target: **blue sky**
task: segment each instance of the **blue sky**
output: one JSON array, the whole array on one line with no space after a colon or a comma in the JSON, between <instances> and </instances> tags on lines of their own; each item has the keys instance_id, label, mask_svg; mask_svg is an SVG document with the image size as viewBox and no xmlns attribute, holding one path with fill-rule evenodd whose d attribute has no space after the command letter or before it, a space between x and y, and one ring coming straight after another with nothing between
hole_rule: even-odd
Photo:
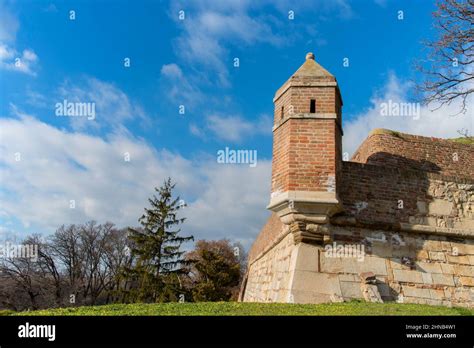
<instances>
[{"instance_id":1,"label":"blue sky","mask_svg":"<svg viewBox=\"0 0 474 348\"><path fill-rule=\"evenodd\" d=\"M388 100L413 101L413 82L420 78L413 70L414 61L426 56L420 41L434 38L431 13L435 10L433 1L346 0L328 1L87 1L81 1L0 1L0 129L1 231L6 235L23 235L34 232L51 233L60 224L111 220L121 226L136 223L149 194L169 174L178 184L179 192L189 205L187 230L198 238L231 238L249 246L268 215L264 208L269 198L271 149L272 100L275 90L303 63L306 52L313 51L318 62L337 77L343 97L344 147L350 154L373 128L384 127L413 133L452 138L458 129L472 127L472 119L459 117L446 120L447 108L433 112L424 107L421 120L381 118L377 108L378 102ZM216 165L216 152L226 147L257 150L259 164L255 169L244 165ZM93 121L55 116L55 104L64 100L96 103L97 115ZM131 161L126 163L121 158L124 152L131 152ZM73 198L78 206L71 211L68 203ZM21 153L21 162L12 160L15 153ZM185 106L185 115L178 114L180 104ZM124 58L130 58L130 67L124 67ZM349 67L342 66L344 58L349 58ZM240 66L234 68L234 58L239 58ZM70 11L75 11L75 20L70 20ZM294 11L294 19L289 19L289 11ZM13 65L18 57L22 65ZM179 19L181 9L186 17Z\"/></svg>"}]
</instances>

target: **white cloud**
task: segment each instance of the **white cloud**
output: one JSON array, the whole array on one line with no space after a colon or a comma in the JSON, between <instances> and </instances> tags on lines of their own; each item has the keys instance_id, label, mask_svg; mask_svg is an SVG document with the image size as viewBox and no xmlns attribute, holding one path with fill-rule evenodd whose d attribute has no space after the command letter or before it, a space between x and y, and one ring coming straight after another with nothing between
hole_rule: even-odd
<instances>
[{"instance_id":1,"label":"white cloud","mask_svg":"<svg viewBox=\"0 0 474 348\"><path fill-rule=\"evenodd\" d=\"M204 67L217 74L216 79L222 86L230 86L228 68L230 67L229 52L226 46L229 43L240 45L250 45L263 42L278 45L283 44L283 38L272 31L272 27L263 16L252 16L248 13L249 9L249 4L226 3L225 7L213 2L202 3L198 2L186 6L186 8L193 7L192 14L183 21L177 21L183 28L183 34L177 39L175 49L176 53L181 60L192 66ZM234 12L230 9L238 9ZM178 12L173 10L174 14Z\"/></svg>"},{"instance_id":2,"label":"white cloud","mask_svg":"<svg viewBox=\"0 0 474 348\"><path fill-rule=\"evenodd\" d=\"M231 238L239 241L247 247L252 244L270 213L265 208L269 201L271 177L271 161L258 159L258 164L255 168L251 168L246 165L228 165L220 164L204 165L201 170L206 180L206 186L201 192L198 199L192 202L189 207L188 220L190 224L189 228L206 234L206 238L216 239Z\"/></svg>"},{"instance_id":3,"label":"white cloud","mask_svg":"<svg viewBox=\"0 0 474 348\"><path fill-rule=\"evenodd\" d=\"M469 130L472 135L474 131L474 113L472 107L472 98L468 105L468 110L465 114L457 115L460 110L460 106L459 102L454 102L450 105L436 109L437 105L424 106L420 105L419 118L417 115L411 116L382 116L381 111L381 104L390 102L395 103L406 103L410 102L407 97L408 91L413 88L411 83L401 81L395 74L390 73L386 85L371 98L371 105L369 109L357 115L350 120L344 122L344 130L343 145L344 151L351 155L358 147L368 135L371 130L377 128L384 128L406 133L443 138L453 138L460 137L458 130L465 129Z\"/></svg>"},{"instance_id":4,"label":"white cloud","mask_svg":"<svg viewBox=\"0 0 474 348\"><path fill-rule=\"evenodd\" d=\"M203 68L215 74L211 81L207 80L205 82L218 82L219 86L230 87L229 70L232 66L232 60L230 47L240 49L261 43L265 43L275 46L283 46L292 41L294 33L288 31L288 11L293 10L297 16L304 11L313 13L319 16L326 16L335 14L339 17L348 18L352 16L352 9L346 0L339 0L327 2L318 2L303 0L297 2L291 1L273 1L269 0L257 1L202 1L173 2L170 11L170 15L183 30L176 40L175 52L180 62L201 72ZM184 10L186 15L184 20L179 20L178 16L179 10ZM277 15L271 15L271 9L277 9ZM323 42L323 38L314 38L318 42Z\"/></svg>"},{"instance_id":5,"label":"white cloud","mask_svg":"<svg viewBox=\"0 0 474 348\"><path fill-rule=\"evenodd\" d=\"M201 105L205 108L204 113L214 113L225 108L226 98L215 98L215 88L226 90L231 85L230 70L234 68L234 58L238 58L245 65L247 49L259 43L279 47L289 45L304 37L311 37L311 42L318 46L327 44L314 25L293 21L289 26L288 11L293 10L297 15L311 13L316 19L328 15L347 18L353 11L346 0L338 0L327 2L316 2L309 0L294 1L286 0L279 1L265 0L258 1L242 0L216 1L202 0L171 2L169 15L176 23L179 33L172 43L176 57L176 63L164 65L161 71L162 83L161 95L165 95L177 105L191 106L191 110L202 110ZM191 133L202 137L204 130L194 125L190 128ZM180 20L179 15L182 10L186 18Z\"/></svg>"},{"instance_id":6,"label":"white cloud","mask_svg":"<svg viewBox=\"0 0 474 348\"><path fill-rule=\"evenodd\" d=\"M38 58L36 54L32 51L27 49L23 51L23 58L28 61L32 62L37 61Z\"/></svg>"},{"instance_id":7,"label":"white cloud","mask_svg":"<svg viewBox=\"0 0 474 348\"><path fill-rule=\"evenodd\" d=\"M0 175L2 183L0 194L0 215L3 221L18 220L25 226L39 226L52 232L61 224L79 223L92 219L102 222L111 220L120 226L137 225L137 221L147 203L147 199L153 192L153 187L160 186L165 178L169 176L176 182L181 196L189 205L184 214L188 218L184 231L193 234L198 238L229 238L243 242L247 247L262 226L268 213L264 207L268 204L271 162L259 159L257 167L251 168L246 165L230 165L218 164L214 155L190 160L164 149L156 150L145 142L125 133L113 133L103 139L95 136L64 131L42 122L33 117L22 114L19 118L0 118ZM130 153L130 162L124 161L124 152ZM75 200L76 209L69 209L70 200ZM15 153L21 153L21 161L15 161Z\"/></svg>"},{"instance_id":8,"label":"white cloud","mask_svg":"<svg viewBox=\"0 0 474 348\"><path fill-rule=\"evenodd\" d=\"M38 58L35 52L31 49L25 49L21 52L18 52L18 49L14 47L17 32L20 26L20 24L17 18L4 3L0 3L0 69L14 71L24 73L29 75L36 76L36 72L34 70L38 62Z\"/></svg>"},{"instance_id":9,"label":"white cloud","mask_svg":"<svg viewBox=\"0 0 474 348\"><path fill-rule=\"evenodd\" d=\"M196 105L200 101L205 101L199 89L195 87L195 83L192 83L183 73L180 67L174 63L162 65L161 74L164 79L165 84L163 90L169 99L179 105L192 106Z\"/></svg>"},{"instance_id":10,"label":"white cloud","mask_svg":"<svg viewBox=\"0 0 474 348\"><path fill-rule=\"evenodd\" d=\"M120 89L111 83L105 82L92 77L87 77L73 83L69 79L62 83L58 90L58 94L51 106L52 113L56 103L62 103L65 99L69 102L91 103L95 103L95 110L96 114L95 118L90 120L86 117L73 117L69 118L72 126L75 130L82 130L88 128L95 128L108 127L113 128L120 127L126 122L132 120L140 120L145 122L149 122L148 117L140 104L133 101Z\"/></svg>"},{"instance_id":11,"label":"white cloud","mask_svg":"<svg viewBox=\"0 0 474 348\"><path fill-rule=\"evenodd\" d=\"M206 133L204 130L210 131L219 139L237 143L241 142L247 137L251 137L257 135L271 135L272 123L272 119L267 115L261 115L257 120L253 122L236 115L228 115L212 114L207 117L204 129L200 129L196 126L194 124L190 130L194 135L201 137Z\"/></svg>"},{"instance_id":12,"label":"white cloud","mask_svg":"<svg viewBox=\"0 0 474 348\"><path fill-rule=\"evenodd\" d=\"M0 61L8 60L12 60L14 57L16 52L12 49L9 47L5 45L1 45L0 43Z\"/></svg>"},{"instance_id":13,"label":"white cloud","mask_svg":"<svg viewBox=\"0 0 474 348\"><path fill-rule=\"evenodd\" d=\"M204 140L206 139L205 134L205 132L194 123L190 123L189 128L190 133Z\"/></svg>"},{"instance_id":14,"label":"white cloud","mask_svg":"<svg viewBox=\"0 0 474 348\"><path fill-rule=\"evenodd\" d=\"M46 108L49 106L47 97L41 93L35 91L29 88L28 87L25 93L26 98L26 102L30 105L40 108Z\"/></svg>"},{"instance_id":15,"label":"white cloud","mask_svg":"<svg viewBox=\"0 0 474 348\"><path fill-rule=\"evenodd\" d=\"M182 72L178 65L177 65L173 63L171 64L163 65L161 71L162 74L167 77L172 78L182 78Z\"/></svg>"},{"instance_id":16,"label":"white cloud","mask_svg":"<svg viewBox=\"0 0 474 348\"><path fill-rule=\"evenodd\" d=\"M36 77L36 73L33 69L37 62L38 58L34 51L28 49L24 50L21 54L17 52L14 48L0 42L0 68L8 70L16 71L31 75Z\"/></svg>"},{"instance_id":17,"label":"white cloud","mask_svg":"<svg viewBox=\"0 0 474 348\"><path fill-rule=\"evenodd\" d=\"M19 28L19 22L16 16L12 14L10 10L4 6L4 4L0 2L0 42L11 42L15 41L17 32Z\"/></svg>"}]
</instances>

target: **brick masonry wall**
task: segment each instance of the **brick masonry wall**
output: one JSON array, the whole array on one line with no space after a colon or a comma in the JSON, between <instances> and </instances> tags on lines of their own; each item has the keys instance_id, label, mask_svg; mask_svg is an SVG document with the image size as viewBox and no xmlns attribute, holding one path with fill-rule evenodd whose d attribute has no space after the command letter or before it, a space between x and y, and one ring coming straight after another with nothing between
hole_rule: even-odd
<instances>
[{"instance_id":1,"label":"brick masonry wall","mask_svg":"<svg viewBox=\"0 0 474 348\"><path fill-rule=\"evenodd\" d=\"M449 140L412 135L395 132L387 130L375 129L361 145L350 160L353 162L364 163L408 169L413 169L442 174L448 176L474 178L474 146L454 142Z\"/></svg>"},{"instance_id":2,"label":"brick masonry wall","mask_svg":"<svg viewBox=\"0 0 474 348\"><path fill-rule=\"evenodd\" d=\"M336 178L336 163L341 157L337 157L336 136L338 130L334 120L308 119L291 119L274 131L274 140L272 173L272 192L295 190L314 191L327 191L330 186L335 186Z\"/></svg>"},{"instance_id":3,"label":"brick masonry wall","mask_svg":"<svg viewBox=\"0 0 474 348\"><path fill-rule=\"evenodd\" d=\"M355 217L358 222L372 225L371 229L346 225L327 225L332 241L341 246L364 246L364 257L362 261L352 257L327 257L322 245L316 260L312 258L298 259L297 249L302 245L293 243L291 234L285 234L287 229L273 213L250 251L247 286L244 296L244 301L288 302L291 297L297 302L321 302L349 300L353 298L364 299L364 288L359 275L364 272L373 272L376 276L376 286L383 300L436 305L474 307L474 240L455 235L451 236L430 233L413 233L391 231L383 227L384 223L393 224L404 222L409 224L474 231L474 180L470 178L449 177L443 174L385 166L344 161L342 171L342 183L340 193L345 211L334 218L348 216ZM399 200L403 200L403 209L398 206Z\"/></svg>"},{"instance_id":4,"label":"brick masonry wall","mask_svg":"<svg viewBox=\"0 0 474 348\"><path fill-rule=\"evenodd\" d=\"M335 87L321 87L307 86L305 87L291 87L275 101L274 123L275 127L273 145L272 180L272 192L274 193L292 190L315 191L335 191L336 181L341 161L341 146L340 119L289 118L293 115L302 114L310 115L310 99L316 99L316 114L332 114L336 113L340 116L341 101Z\"/></svg>"},{"instance_id":5,"label":"brick masonry wall","mask_svg":"<svg viewBox=\"0 0 474 348\"><path fill-rule=\"evenodd\" d=\"M366 223L406 223L431 226L474 230L474 179L447 177L439 174L374 165L367 165L350 162L343 162L342 180L340 193L343 203L345 214L354 216L358 221Z\"/></svg>"},{"instance_id":6,"label":"brick masonry wall","mask_svg":"<svg viewBox=\"0 0 474 348\"><path fill-rule=\"evenodd\" d=\"M304 87L290 87L280 98L275 101L274 118L275 124L282 121L281 114L281 107L284 107L284 116L301 113L310 113L310 100L314 98L316 106L316 113L337 113L340 108L340 100L335 87L319 87L308 86Z\"/></svg>"}]
</instances>

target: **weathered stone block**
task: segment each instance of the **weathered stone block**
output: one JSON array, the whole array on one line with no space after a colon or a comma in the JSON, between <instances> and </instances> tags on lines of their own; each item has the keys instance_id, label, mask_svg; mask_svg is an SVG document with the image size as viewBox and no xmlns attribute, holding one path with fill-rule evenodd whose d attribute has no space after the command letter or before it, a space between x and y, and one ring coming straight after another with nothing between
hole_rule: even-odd
<instances>
[{"instance_id":1,"label":"weathered stone block","mask_svg":"<svg viewBox=\"0 0 474 348\"><path fill-rule=\"evenodd\" d=\"M363 262L359 262L360 266L359 267L360 273L371 272L372 272L377 275L387 275L386 260L382 258L376 257L372 257L366 256Z\"/></svg>"},{"instance_id":2,"label":"weathered stone block","mask_svg":"<svg viewBox=\"0 0 474 348\"><path fill-rule=\"evenodd\" d=\"M344 273L353 273L357 274L361 272L360 267L360 265L364 263L355 258L341 258L341 264L344 270Z\"/></svg>"},{"instance_id":3,"label":"weathered stone block","mask_svg":"<svg viewBox=\"0 0 474 348\"><path fill-rule=\"evenodd\" d=\"M458 301L472 301L474 298L474 292L470 291L470 289L456 288L455 290L454 288L453 298Z\"/></svg>"},{"instance_id":4,"label":"weathered stone block","mask_svg":"<svg viewBox=\"0 0 474 348\"><path fill-rule=\"evenodd\" d=\"M444 297L450 299L453 295L453 289L455 288L446 288L442 291L444 291Z\"/></svg>"},{"instance_id":5,"label":"weathered stone block","mask_svg":"<svg viewBox=\"0 0 474 348\"><path fill-rule=\"evenodd\" d=\"M432 273L443 273L442 271L441 264L439 263L418 262L417 262L416 263L416 269L423 272Z\"/></svg>"},{"instance_id":6,"label":"weathered stone block","mask_svg":"<svg viewBox=\"0 0 474 348\"><path fill-rule=\"evenodd\" d=\"M433 284L442 285L454 286L454 279L452 275L444 274L432 274Z\"/></svg>"},{"instance_id":7,"label":"weathered stone block","mask_svg":"<svg viewBox=\"0 0 474 348\"><path fill-rule=\"evenodd\" d=\"M446 200L440 199L435 199L429 203L429 205L428 209L430 214L437 215L447 215L447 216L451 215L453 208L453 203Z\"/></svg>"},{"instance_id":8,"label":"weathered stone block","mask_svg":"<svg viewBox=\"0 0 474 348\"><path fill-rule=\"evenodd\" d=\"M456 275L474 277L474 266L458 265L454 265L454 271Z\"/></svg>"},{"instance_id":9,"label":"weathered stone block","mask_svg":"<svg viewBox=\"0 0 474 348\"><path fill-rule=\"evenodd\" d=\"M419 298L425 298L429 299L431 298L430 289L419 288L415 287L408 286L404 286L402 287L404 296L414 297Z\"/></svg>"},{"instance_id":10,"label":"weathered stone block","mask_svg":"<svg viewBox=\"0 0 474 348\"><path fill-rule=\"evenodd\" d=\"M362 284L361 289L362 287L362 292L364 299L368 302L382 303L383 301L379 292L378 289L377 285L373 284Z\"/></svg>"},{"instance_id":11,"label":"weathered stone block","mask_svg":"<svg viewBox=\"0 0 474 348\"><path fill-rule=\"evenodd\" d=\"M440 264L442 271L442 273L447 274L454 274L454 266L450 264L442 263Z\"/></svg>"},{"instance_id":12,"label":"weathered stone block","mask_svg":"<svg viewBox=\"0 0 474 348\"><path fill-rule=\"evenodd\" d=\"M436 240L425 240L423 244L423 249L427 251L440 251L442 250L441 243L440 241Z\"/></svg>"},{"instance_id":13,"label":"weathered stone block","mask_svg":"<svg viewBox=\"0 0 474 348\"><path fill-rule=\"evenodd\" d=\"M320 253L319 247L304 243L300 243L296 246L297 250L297 255L295 267L296 270L309 271L319 272L319 251Z\"/></svg>"},{"instance_id":14,"label":"weathered stone block","mask_svg":"<svg viewBox=\"0 0 474 348\"><path fill-rule=\"evenodd\" d=\"M453 256L449 254L447 254L447 260L449 263L460 264L470 265L471 263L469 257L470 256Z\"/></svg>"},{"instance_id":15,"label":"weathered stone block","mask_svg":"<svg viewBox=\"0 0 474 348\"><path fill-rule=\"evenodd\" d=\"M328 257L327 258L326 253L322 252L320 254L320 270L321 272L330 273L338 273L349 272L351 271L345 269L341 261L341 258ZM350 272L352 273L357 273L355 272Z\"/></svg>"},{"instance_id":16,"label":"weathered stone block","mask_svg":"<svg viewBox=\"0 0 474 348\"><path fill-rule=\"evenodd\" d=\"M436 252L430 251L429 254L429 258L434 261L446 261L445 253L443 252Z\"/></svg>"},{"instance_id":17,"label":"weathered stone block","mask_svg":"<svg viewBox=\"0 0 474 348\"><path fill-rule=\"evenodd\" d=\"M421 272L410 270L393 270L394 279L397 281L401 282L412 283L423 283L423 278L422 280Z\"/></svg>"},{"instance_id":18,"label":"weathered stone block","mask_svg":"<svg viewBox=\"0 0 474 348\"><path fill-rule=\"evenodd\" d=\"M450 252L452 251L452 247L450 242L445 241L441 241L442 252L443 251L451 253Z\"/></svg>"},{"instance_id":19,"label":"weathered stone block","mask_svg":"<svg viewBox=\"0 0 474 348\"><path fill-rule=\"evenodd\" d=\"M312 291L316 293L323 294L333 294L341 296L341 292L338 275L336 275L296 270L294 274L292 288L296 290L307 291Z\"/></svg>"},{"instance_id":20,"label":"weathered stone block","mask_svg":"<svg viewBox=\"0 0 474 348\"><path fill-rule=\"evenodd\" d=\"M462 255L474 255L474 244L471 242L465 244L461 243L453 243L455 242L451 243L452 247L452 252L453 254Z\"/></svg>"},{"instance_id":21,"label":"weathered stone block","mask_svg":"<svg viewBox=\"0 0 474 348\"><path fill-rule=\"evenodd\" d=\"M466 277L461 276L459 279L460 283L464 286L474 287L474 277Z\"/></svg>"},{"instance_id":22,"label":"weathered stone block","mask_svg":"<svg viewBox=\"0 0 474 348\"><path fill-rule=\"evenodd\" d=\"M444 290L434 289L429 289L430 293L431 299L436 300L441 300L445 299L445 292Z\"/></svg>"},{"instance_id":23,"label":"weathered stone block","mask_svg":"<svg viewBox=\"0 0 474 348\"><path fill-rule=\"evenodd\" d=\"M342 296L345 298L362 298L361 283L359 282L351 282L341 281L340 284Z\"/></svg>"},{"instance_id":24,"label":"weathered stone block","mask_svg":"<svg viewBox=\"0 0 474 348\"><path fill-rule=\"evenodd\" d=\"M420 260L424 260L429 259L429 256L427 251L425 250L419 250L417 253L416 258Z\"/></svg>"},{"instance_id":25,"label":"weathered stone block","mask_svg":"<svg viewBox=\"0 0 474 348\"><path fill-rule=\"evenodd\" d=\"M387 258L392 256L392 246L387 242L373 242L372 245L372 254L376 256L383 257L387 257Z\"/></svg>"},{"instance_id":26,"label":"weathered stone block","mask_svg":"<svg viewBox=\"0 0 474 348\"><path fill-rule=\"evenodd\" d=\"M391 258L390 261L390 267L393 269L407 269L401 262L401 258Z\"/></svg>"},{"instance_id":27,"label":"weathered stone block","mask_svg":"<svg viewBox=\"0 0 474 348\"><path fill-rule=\"evenodd\" d=\"M340 281L351 282L356 282L360 283L360 279L359 279L358 275L352 274L340 274L339 277Z\"/></svg>"},{"instance_id":28,"label":"weathered stone block","mask_svg":"<svg viewBox=\"0 0 474 348\"><path fill-rule=\"evenodd\" d=\"M422 275L423 283L428 284L433 284L433 282L432 275L429 273L421 273Z\"/></svg>"}]
</instances>

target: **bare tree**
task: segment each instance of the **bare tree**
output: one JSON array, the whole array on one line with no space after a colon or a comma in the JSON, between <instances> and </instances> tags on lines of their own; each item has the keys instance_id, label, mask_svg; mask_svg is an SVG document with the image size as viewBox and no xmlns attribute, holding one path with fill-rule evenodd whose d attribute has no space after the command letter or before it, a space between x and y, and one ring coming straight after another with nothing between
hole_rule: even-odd
<instances>
[{"instance_id":1,"label":"bare tree","mask_svg":"<svg viewBox=\"0 0 474 348\"><path fill-rule=\"evenodd\" d=\"M24 294L29 303L16 303L18 304L14 307L39 309L37 298L42 294L42 290L37 271L38 270L36 261L29 257L8 256L2 259L0 265L0 270L1 278L9 281L15 294L20 297ZM26 246L29 241L27 240L22 243Z\"/></svg>"},{"instance_id":2,"label":"bare tree","mask_svg":"<svg viewBox=\"0 0 474 348\"><path fill-rule=\"evenodd\" d=\"M126 267L130 267L133 261L131 253L131 248L130 241L127 237L128 229L121 229L119 230L113 229L110 234L105 245L105 256L104 261L109 269L109 281L106 286L107 297L106 302L115 302L123 300L123 293L120 293L120 288L128 288L128 281L123 272Z\"/></svg>"},{"instance_id":3,"label":"bare tree","mask_svg":"<svg viewBox=\"0 0 474 348\"><path fill-rule=\"evenodd\" d=\"M50 283L50 287L54 295L54 301L56 306L60 306L64 303L63 294L63 290L64 282L60 267L61 267L56 259L53 255L53 252L50 244L46 243L38 242L38 266L41 271L42 278Z\"/></svg>"},{"instance_id":4,"label":"bare tree","mask_svg":"<svg viewBox=\"0 0 474 348\"><path fill-rule=\"evenodd\" d=\"M435 22L435 28L440 32L437 40L424 43L429 51L428 60L417 64L418 70L425 74L426 78L417 88L423 95L423 99L426 104L439 103L437 109L444 105L448 105L455 100L461 100L461 108L459 113L466 113L468 98L474 91L474 0L438 0L437 9L433 14Z\"/></svg>"},{"instance_id":5,"label":"bare tree","mask_svg":"<svg viewBox=\"0 0 474 348\"><path fill-rule=\"evenodd\" d=\"M81 251L80 242L80 226L74 225L65 226L63 225L53 235L50 240L51 251L53 256L61 265L65 274L65 282L68 287L67 291L69 295L75 295L73 296L78 299L81 286L81 281L83 277L83 258L84 256Z\"/></svg>"},{"instance_id":6,"label":"bare tree","mask_svg":"<svg viewBox=\"0 0 474 348\"><path fill-rule=\"evenodd\" d=\"M107 290L109 290L116 279L126 257L126 251L123 246L126 242L118 239L126 237L124 234L120 235L111 222L102 225L98 225L93 221L86 224L81 227L81 241L80 246L83 256L83 278L82 282L83 296L84 300L89 299L89 304L96 304L100 296Z\"/></svg>"}]
</instances>

